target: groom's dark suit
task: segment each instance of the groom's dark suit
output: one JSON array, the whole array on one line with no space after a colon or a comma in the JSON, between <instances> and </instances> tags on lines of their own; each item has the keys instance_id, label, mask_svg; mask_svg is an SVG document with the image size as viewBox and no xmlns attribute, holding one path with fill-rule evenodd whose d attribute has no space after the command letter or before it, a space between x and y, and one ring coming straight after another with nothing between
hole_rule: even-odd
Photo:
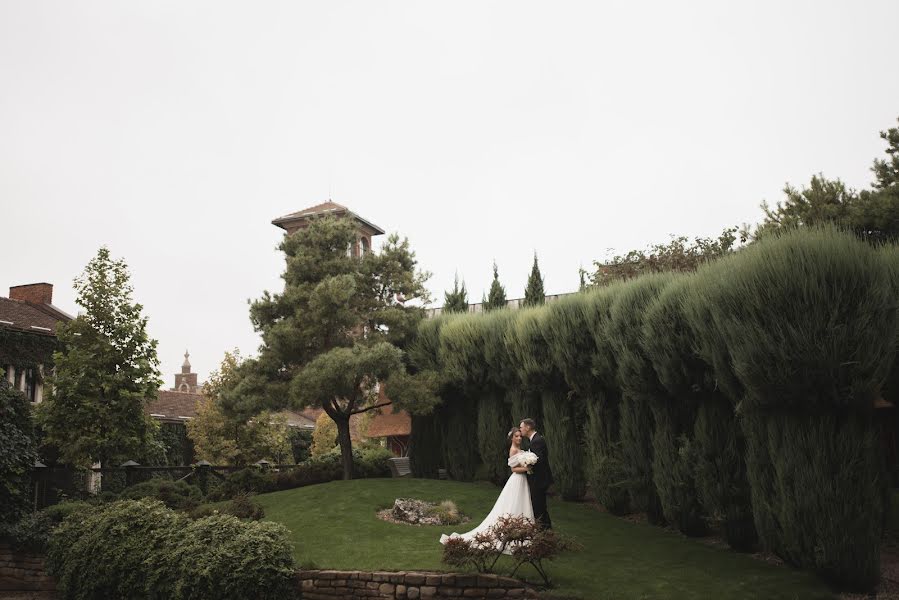
<instances>
[{"instance_id":1,"label":"groom's dark suit","mask_svg":"<svg viewBox=\"0 0 899 600\"><path fill-rule=\"evenodd\" d=\"M546 528L553 528L547 508L546 491L554 481L549 461L549 452L545 441L541 434L535 433L530 442L529 450L538 456L538 460L533 469L533 473L527 477L534 514L537 521Z\"/></svg>"}]
</instances>

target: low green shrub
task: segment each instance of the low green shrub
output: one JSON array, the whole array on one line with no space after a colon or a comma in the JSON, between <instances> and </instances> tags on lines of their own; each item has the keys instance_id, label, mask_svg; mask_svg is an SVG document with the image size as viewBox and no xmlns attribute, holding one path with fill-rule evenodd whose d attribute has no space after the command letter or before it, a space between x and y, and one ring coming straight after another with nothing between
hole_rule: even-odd
<instances>
[{"instance_id":1,"label":"low green shrub","mask_svg":"<svg viewBox=\"0 0 899 600\"><path fill-rule=\"evenodd\" d=\"M215 486L211 486L206 499L213 501L218 501L230 499L240 494L253 493L266 493L275 489L274 478L271 472L263 471L260 467L253 466L229 474Z\"/></svg>"},{"instance_id":2,"label":"low green shrub","mask_svg":"<svg viewBox=\"0 0 899 600\"><path fill-rule=\"evenodd\" d=\"M356 463L356 476L364 478L390 477L391 473L389 460L395 456L389 449L379 446L371 448L362 450L360 459Z\"/></svg>"},{"instance_id":3,"label":"low green shrub","mask_svg":"<svg viewBox=\"0 0 899 600\"><path fill-rule=\"evenodd\" d=\"M121 499L136 500L144 498L154 498L160 500L169 508L180 510L189 510L199 505L202 500L202 494L199 488L183 481L176 481L160 478L154 478L147 481L136 484L123 490L119 496Z\"/></svg>"},{"instance_id":4,"label":"low green shrub","mask_svg":"<svg viewBox=\"0 0 899 600\"><path fill-rule=\"evenodd\" d=\"M239 493L229 501L216 503L202 504L189 511L188 515L191 519L195 520L215 515L222 514L231 515L241 519L260 520L264 518L264 508L255 500L251 494Z\"/></svg>"},{"instance_id":5,"label":"low green shrub","mask_svg":"<svg viewBox=\"0 0 899 600\"><path fill-rule=\"evenodd\" d=\"M260 504L250 495L246 494L237 494L226 506L223 512L241 519L247 519L257 521L264 518L264 510Z\"/></svg>"},{"instance_id":6,"label":"low green shrub","mask_svg":"<svg viewBox=\"0 0 899 600\"><path fill-rule=\"evenodd\" d=\"M48 570L57 578L59 590L64 598L82 600L106 598L160 598L187 599L236 598L281 599L293 596L293 564L287 530L279 524L241 520L231 515L218 514L192 521L185 514L169 509L159 500L143 499L116 502L85 513L78 518L66 518L51 536L47 557Z\"/></svg>"},{"instance_id":7,"label":"low green shrub","mask_svg":"<svg viewBox=\"0 0 899 600\"><path fill-rule=\"evenodd\" d=\"M68 516L74 514L80 514L93 508L90 503L78 501L72 501L50 506L42 510L29 513L7 529L6 534L14 548L21 551L42 552L46 550L51 532Z\"/></svg>"}]
</instances>

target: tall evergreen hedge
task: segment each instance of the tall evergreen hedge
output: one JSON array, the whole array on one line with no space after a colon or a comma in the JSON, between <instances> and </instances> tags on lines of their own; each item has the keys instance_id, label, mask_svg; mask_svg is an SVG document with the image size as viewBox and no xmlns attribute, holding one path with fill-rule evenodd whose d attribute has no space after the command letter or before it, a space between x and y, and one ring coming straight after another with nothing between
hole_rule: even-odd
<instances>
[{"instance_id":1,"label":"tall evergreen hedge","mask_svg":"<svg viewBox=\"0 0 899 600\"><path fill-rule=\"evenodd\" d=\"M685 321L687 339L679 338L678 347L684 357L684 379L677 379L675 373L659 375L668 388L674 390L690 384L700 397L693 433L694 475L698 499L705 512L722 523L726 542L736 550L747 551L754 549L758 541L753 512L745 456L745 438L736 409L742 398L743 388L733 372L729 347L712 326L708 287L716 285L721 273L705 268L694 276L690 276L680 288L680 305Z\"/></svg>"},{"instance_id":2,"label":"tall evergreen hedge","mask_svg":"<svg viewBox=\"0 0 899 600\"><path fill-rule=\"evenodd\" d=\"M411 431L409 449L410 468L414 477L436 479L439 475L439 470L443 463L443 430L438 420L441 410L439 406L431 415L411 415Z\"/></svg>"},{"instance_id":3,"label":"tall evergreen hedge","mask_svg":"<svg viewBox=\"0 0 899 600\"><path fill-rule=\"evenodd\" d=\"M617 357L619 385L622 391L622 400L620 408L621 428L621 441L625 449L624 458L628 471L628 487L633 507L646 512L650 523L659 524L664 523L664 515L657 489L653 480L653 437L655 433L655 421L651 406L667 393L659 382L652 365L641 344L643 315L650 304L673 279L672 274L646 276L626 283L611 306L608 332L612 348Z\"/></svg>"},{"instance_id":4,"label":"tall evergreen hedge","mask_svg":"<svg viewBox=\"0 0 899 600\"><path fill-rule=\"evenodd\" d=\"M444 427L442 416L446 411L441 404L430 415L412 415L412 426L409 449L410 467L415 477L430 478L438 478L439 470L443 465L444 447L443 439ZM422 320L419 325L416 336L408 351L412 366L419 371L431 371L441 374L441 388L439 393L444 402L450 388L441 359L440 332L442 327L460 317L445 315L435 318Z\"/></svg>"},{"instance_id":5,"label":"tall evergreen hedge","mask_svg":"<svg viewBox=\"0 0 899 600\"><path fill-rule=\"evenodd\" d=\"M596 497L611 513L620 515L627 514L631 509L628 480L628 474L620 432L620 416L621 392L618 382L618 365L615 352L612 347L610 333L612 304L621 292L624 284L616 284L599 290L585 293L580 307L582 311L585 328L593 337L595 351L591 357L590 375L592 379L592 390L586 404L588 434L585 438L588 455L589 474L588 479Z\"/></svg>"},{"instance_id":6,"label":"tall evergreen hedge","mask_svg":"<svg viewBox=\"0 0 899 600\"><path fill-rule=\"evenodd\" d=\"M707 366L691 352L693 335L682 307L684 293L692 283L693 277L681 276L666 287L644 312L641 344L665 393L647 394L655 424L653 439L653 479L660 498L665 518L685 534L697 536L706 534L707 528L704 512L698 497L695 471L697 448L693 440L694 427L704 388L704 382Z\"/></svg>"},{"instance_id":7,"label":"tall evergreen hedge","mask_svg":"<svg viewBox=\"0 0 899 600\"><path fill-rule=\"evenodd\" d=\"M512 361L525 390L539 390L544 418L538 427L546 437L556 487L564 499L573 500L582 499L586 491L586 482L583 467L584 450L578 430L580 410L561 373L552 360L546 335L552 334L548 318L548 306L520 310L506 337L506 341Z\"/></svg>"},{"instance_id":8,"label":"tall evergreen hedge","mask_svg":"<svg viewBox=\"0 0 899 600\"><path fill-rule=\"evenodd\" d=\"M757 528L762 542L792 564L814 570L837 585L870 591L880 578L880 539L884 510L880 467L882 459L873 421L873 403L891 366L895 339L896 307L888 267L875 250L852 236L826 228L786 233L756 244L709 269L718 282L707 289L715 333L726 340L733 362L733 370L745 392L740 407L747 444L747 464Z\"/></svg>"}]
</instances>

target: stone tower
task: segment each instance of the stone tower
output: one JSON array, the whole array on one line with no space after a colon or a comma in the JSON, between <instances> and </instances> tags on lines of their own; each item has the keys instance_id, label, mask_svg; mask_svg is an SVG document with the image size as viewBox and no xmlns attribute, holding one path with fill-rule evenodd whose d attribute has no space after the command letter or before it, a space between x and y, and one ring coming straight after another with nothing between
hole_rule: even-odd
<instances>
[{"instance_id":1,"label":"stone tower","mask_svg":"<svg viewBox=\"0 0 899 600\"><path fill-rule=\"evenodd\" d=\"M186 349L184 356L184 361L182 365L181 372L175 375L175 385L174 390L181 392L198 393L197 374L191 372L191 365L189 361L189 353Z\"/></svg>"}]
</instances>

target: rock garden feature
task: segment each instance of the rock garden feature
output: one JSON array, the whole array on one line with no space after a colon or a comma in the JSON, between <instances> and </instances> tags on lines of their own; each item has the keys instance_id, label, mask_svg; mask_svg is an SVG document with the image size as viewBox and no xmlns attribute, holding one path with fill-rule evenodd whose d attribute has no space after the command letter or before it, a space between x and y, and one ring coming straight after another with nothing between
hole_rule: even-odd
<instances>
[{"instance_id":1,"label":"rock garden feature","mask_svg":"<svg viewBox=\"0 0 899 600\"><path fill-rule=\"evenodd\" d=\"M469 521L469 518L461 514L454 502L447 500L437 504L410 498L397 498L392 508L382 510L377 513L379 518L388 522L415 525L454 525Z\"/></svg>"}]
</instances>

